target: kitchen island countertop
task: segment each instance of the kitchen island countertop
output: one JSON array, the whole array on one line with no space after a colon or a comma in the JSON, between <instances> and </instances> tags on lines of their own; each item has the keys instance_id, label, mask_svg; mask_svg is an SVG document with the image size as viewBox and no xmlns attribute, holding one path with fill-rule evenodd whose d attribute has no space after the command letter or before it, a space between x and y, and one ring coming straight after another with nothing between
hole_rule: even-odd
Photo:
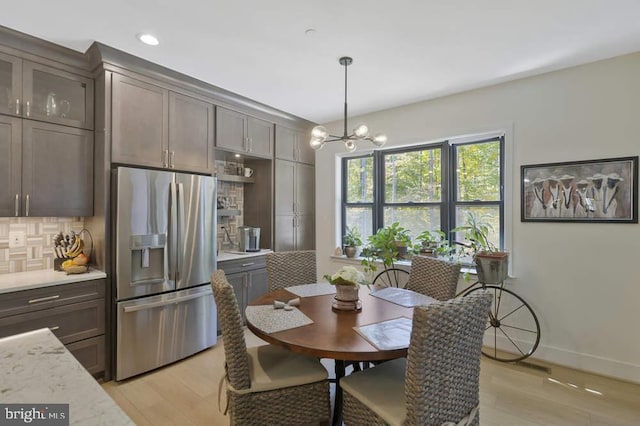
<instances>
[{"instance_id":1,"label":"kitchen island countertop","mask_svg":"<svg viewBox=\"0 0 640 426\"><path fill-rule=\"evenodd\" d=\"M49 329L41 329L0 339L0 401L4 404L12 403L19 404L69 404L69 425L134 425L130 419L54 335Z\"/></svg>"},{"instance_id":2,"label":"kitchen island countertop","mask_svg":"<svg viewBox=\"0 0 640 426\"><path fill-rule=\"evenodd\" d=\"M68 275L64 272L51 270L42 270L4 274L0 274L0 294L31 289L57 285L105 278L107 274L102 271L89 268L89 272L80 274L72 274Z\"/></svg>"}]
</instances>

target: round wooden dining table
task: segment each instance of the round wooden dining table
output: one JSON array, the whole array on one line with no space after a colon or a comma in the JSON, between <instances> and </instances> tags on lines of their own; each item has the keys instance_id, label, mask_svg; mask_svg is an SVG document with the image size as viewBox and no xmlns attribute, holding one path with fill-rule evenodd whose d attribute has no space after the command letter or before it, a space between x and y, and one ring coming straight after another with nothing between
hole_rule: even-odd
<instances>
[{"instance_id":1,"label":"round wooden dining table","mask_svg":"<svg viewBox=\"0 0 640 426\"><path fill-rule=\"evenodd\" d=\"M353 328L401 317L412 318L413 308L399 305L370 295L368 288L362 287L359 295L362 305L362 311L338 311L331 309L335 294L301 297L298 309L314 322L311 324L273 333L265 333L247 319L247 326L254 334L269 343L286 348L294 352L320 358L335 359L336 389L333 424L341 424L342 392L339 385L339 379L345 375L345 361L380 361L406 357L408 348L389 350L379 350L359 334ZM285 289L280 289L268 293L250 302L248 306L271 305L274 300L287 301L299 297Z\"/></svg>"}]
</instances>

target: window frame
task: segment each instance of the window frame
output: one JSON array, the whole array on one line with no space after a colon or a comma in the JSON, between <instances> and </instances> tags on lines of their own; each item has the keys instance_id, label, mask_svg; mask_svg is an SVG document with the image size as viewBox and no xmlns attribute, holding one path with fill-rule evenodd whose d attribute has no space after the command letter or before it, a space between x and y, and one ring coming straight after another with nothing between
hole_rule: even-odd
<instances>
[{"instance_id":1,"label":"window frame","mask_svg":"<svg viewBox=\"0 0 640 426\"><path fill-rule=\"evenodd\" d=\"M448 172L448 141L445 141L415 146L374 151L374 175L377 175L378 180L374 183L374 195L378 191L378 196L375 200L376 215L379 220L373 224L374 231L384 226L384 211L385 207L401 207L440 206L440 218L441 230L448 224L448 184L447 180ZM415 203L411 202L397 203L387 203L385 197L386 173L381 171L385 171L385 157L391 155L419 151L431 150L429 149L440 149L441 157L441 173L440 180L442 184L441 189L440 202L423 202Z\"/></svg>"},{"instance_id":2,"label":"window frame","mask_svg":"<svg viewBox=\"0 0 640 426\"><path fill-rule=\"evenodd\" d=\"M499 206L500 222L499 237L499 244L501 249L505 249L506 239L505 194L506 160L505 133L499 135L483 136L476 138L465 138L459 141L453 138L431 143L417 145L376 150L360 155L349 155L341 158L342 181L341 186L342 193L341 212L341 236L346 233L346 212L348 207L371 206L372 212L372 234L388 224L384 224L384 208L390 206L440 206L440 221L441 229L449 236L449 240L453 242L455 235L450 231L461 224L456 224L456 206ZM437 148L441 148L441 173L442 193L440 202L400 203L384 203L386 174L384 173L385 161L385 156ZM500 169L499 201L457 201L457 147L490 142L499 141ZM348 161L368 157L373 157L373 203L347 203L347 167Z\"/></svg>"},{"instance_id":3,"label":"window frame","mask_svg":"<svg viewBox=\"0 0 640 426\"><path fill-rule=\"evenodd\" d=\"M377 187L376 182L377 176L377 172L375 156L375 151L373 151L365 154L353 156L343 157L341 163L342 176L341 189L342 193L341 222L341 236L346 235L346 212L349 207L355 207L370 206L372 213L372 225L371 234L376 233L376 225L377 221L375 204L376 206L377 194L376 195ZM372 176L373 182L373 189L372 200L370 203L354 202L347 202L347 181L348 171L347 164L349 160L353 160L371 157L373 158ZM363 233L362 229L359 233ZM342 245L342 240L339 244Z\"/></svg>"},{"instance_id":4,"label":"window frame","mask_svg":"<svg viewBox=\"0 0 640 426\"><path fill-rule=\"evenodd\" d=\"M488 138L451 144L451 158L450 162L451 174L449 178L451 185L451 192L449 201L450 205L449 222L452 226L447 232L451 240L455 237L449 230L461 225L456 223L456 211L458 206L498 206L500 215L499 232L499 249L504 251L505 245L505 219L504 206L505 192L504 188L505 184L505 150L504 135ZM483 201L479 200L469 201L457 201L457 194L458 185L457 172L458 151L457 147L497 141L499 141L500 170L499 201Z\"/></svg>"}]
</instances>

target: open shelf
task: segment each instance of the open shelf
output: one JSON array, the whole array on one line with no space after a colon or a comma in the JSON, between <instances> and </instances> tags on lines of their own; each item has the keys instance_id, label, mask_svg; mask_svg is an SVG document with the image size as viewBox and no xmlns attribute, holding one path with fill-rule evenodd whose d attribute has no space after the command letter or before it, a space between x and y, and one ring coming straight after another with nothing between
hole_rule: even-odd
<instances>
[{"instance_id":1,"label":"open shelf","mask_svg":"<svg viewBox=\"0 0 640 426\"><path fill-rule=\"evenodd\" d=\"M218 180L223 181L231 182L244 183L255 183L255 180L252 176L251 178L242 176L234 175L222 174L218 174L216 175L218 179Z\"/></svg>"},{"instance_id":2,"label":"open shelf","mask_svg":"<svg viewBox=\"0 0 640 426\"><path fill-rule=\"evenodd\" d=\"M216 215L219 217L240 216L241 212L239 209L218 209Z\"/></svg>"}]
</instances>

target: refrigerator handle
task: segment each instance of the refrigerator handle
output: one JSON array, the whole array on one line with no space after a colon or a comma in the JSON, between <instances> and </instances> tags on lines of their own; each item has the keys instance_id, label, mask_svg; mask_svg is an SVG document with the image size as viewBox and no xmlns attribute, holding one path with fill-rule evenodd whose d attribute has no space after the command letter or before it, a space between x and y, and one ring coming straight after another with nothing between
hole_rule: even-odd
<instances>
[{"instance_id":1,"label":"refrigerator handle","mask_svg":"<svg viewBox=\"0 0 640 426\"><path fill-rule=\"evenodd\" d=\"M174 284L177 285L177 279L176 275L177 271L177 254L178 250L177 239L177 207L178 209L177 191L176 184L172 181L169 188L170 192L169 213L169 238L167 243L169 252L169 279L174 280Z\"/></svg>"},{"instance_id":2,"label":"refrigerator handle","mask_svg":"<svg viewBox=\"0 0 640 426\"><path fill-rule=\"evenodd\" d=\"M202 292L195 294L188 295L173 299L167 300L163 300L156 302L152 302L150 303L124 307L124 312L127 313L150 309L160 307L182 303L191 300L209 296L212 295L212 291L210 288L208 291Z\"/></svg>"},{"instance_id":3,"label":"refrigerator handle","mask_svg":"<svg viewBox=\"0 0 640 426\"><path fill-rule=\"evenodd\" d=\"M178 283L180 279L180 268L184 267L183 263L184 259L183 258L185 240L185 225L184 221L185 215L185 203L184 186L182 182L177 184L178 189L177 192L178 200L177 223L177 241L176 239L177 247L177 265L178 265L176 273L176 288L179 288Z\"/></svg>"}]
</instances>

